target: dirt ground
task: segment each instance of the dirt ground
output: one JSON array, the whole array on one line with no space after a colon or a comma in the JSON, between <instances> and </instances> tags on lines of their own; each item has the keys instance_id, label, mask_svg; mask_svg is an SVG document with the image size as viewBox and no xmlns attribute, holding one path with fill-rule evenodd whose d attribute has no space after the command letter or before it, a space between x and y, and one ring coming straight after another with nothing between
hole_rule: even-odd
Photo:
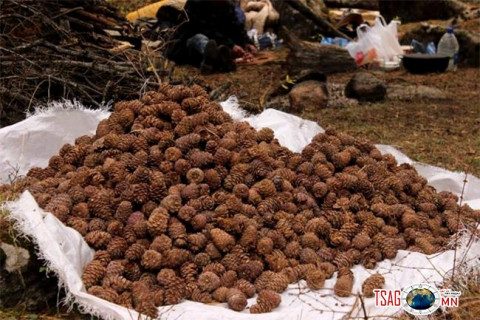
<instances>
[{"instance_id":1,"label":"dirt ground","mask_svg":"<svg viewBox=\"0 0 480 320\"><path fill-rule=\"evenodd\" d=\"M298 114L301 117L315 121L322 127L332 126L358 137L365 137L376 143L393 145L414 160L434 165L455 171L466 171L480 177L480 70L475 68L460 68L456 72L420 75L413 75L404 70L389 72L373 72L377 77L382 79L388 84L401 84L424 85L437 88L446 93L448 99L439 101L424 100L412 101L385 101L374 103L361 104L357 106L340 106L320 109L315 112ZM263 110L268 92L281 84L287 75L284 62L287 53L284 49L277 54L277 59L258 65L240 65L235 73L228 74L200 75L194 67L175 67L174 77L181 81L197 81L216 91L214 95L220 99L225 99L230 95L237 95L242 107L249 111L258 112ZM327 77L327 83L345 85L354 73L333 74Z\"/></svg>"}]
</instances>

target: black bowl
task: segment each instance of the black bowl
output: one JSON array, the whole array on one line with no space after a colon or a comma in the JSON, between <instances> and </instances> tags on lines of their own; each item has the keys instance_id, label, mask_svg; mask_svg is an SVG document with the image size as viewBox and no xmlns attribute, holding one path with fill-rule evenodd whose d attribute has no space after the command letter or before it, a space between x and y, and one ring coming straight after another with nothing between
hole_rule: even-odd
<instances>
[{"instance_id":1,"label":"black bowl","mask_svg":"<svg viewBox=\"0 0 480 320\"><path fill-rule=\"evenodd\" d=\"M422 54L416 53L414 54L407 54L403 56L402 62L405 69L411 73L416 74L421 74L437 72L443 72L447 69L449 61L449 56L434 54L436 55Z\"/></svg>"}]
</instances>

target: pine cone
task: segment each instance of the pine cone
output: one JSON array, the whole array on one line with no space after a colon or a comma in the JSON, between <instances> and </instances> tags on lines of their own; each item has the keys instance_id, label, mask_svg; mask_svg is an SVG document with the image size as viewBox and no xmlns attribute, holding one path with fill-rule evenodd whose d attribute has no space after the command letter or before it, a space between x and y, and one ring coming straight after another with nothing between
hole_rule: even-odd
<instances>
[{"instance_id":1,"label":"pine cone","mask_svg":"<svg viewBox=\"0 0 480 320\"><path fill-rule=\"evenodd\" d=\"M220 277L221 286L229 288L233 286L237 280L237 272L236 272L232 270L228 270Z\"/></svg>"},{"instance_id":2,"label":"pine cone","mask_svg":"<svg viewBox=\"0 0 480 320\"><path fill-rule=\"evenodd\" d=\"M109 233L102 231L93 231L86 234L85 239L88 244L94 248L97 249L105 248L107 246L111 239L111 235Z\"/></svg>"},{"instance_id":3,"label":"pine cone","mask_svg":"<svg viewBox=\"0 0 480 320\"><path fill-rule=\"evenodd\" d=\"M101 287L99 286L93 286L87 289L88 293L96 296L102 299L109 301L113 303L118 303L119 297L119 296L113 289Z\"/></svg>"},{"instance_id":4,"label":"pine cone","mask_svg":"<svg viewBox=\"0 0 480 320\"><path fill-rule=\"evenodd\" d=\"M165 265L171 268L175 268L180 266L184 263L192 259L192 255L189 251L182 249L176 248L172 248L172 249L165 251L164 256Z\"/></svg>"},{"instance_id":5,"label":"pine cone","mask_svg":"<svg viewBox=\"0 0 480 320\"><path fill-rule=\"evenodd\" d=\"M167 231L168 223L170 217L166 209L165 209L161 207L157 207L151 214L148 221L148 227L149 233L153 236L161 235Z\"/></svg>"},{"instance_id":6,"label":"pine cone","mask_svg":"<svg viewBox=\"0 0 480 320\"><path fill-rule=\"evenodd\" d=\"M289 282L289 280L287 276L281 273L274 273L265 285L265 289L267 289L272 290L276 292L281 293L287 289Z\"/></svg>"},{"instance_id":7,"label":"pine cone","mask_svg":"<svg viewBox=\"0 0 480 320\"><path fill-rule=\"evenodd\" d=\"M199 288L203 291L211 292L220 287L221 283L220 279L216 274L212 272L207 271L202 273L201 273L198 278L198 284Z\"/></svg>"},{"instance_id":8,"label":"pine cone","mask_svg":"<svg viewBox=\"0 0 480 320\"><path fill-rule=\"evenodd\" d=\"M112 218L113 213L110 206L110 195L105 191L100 191L88 200L88 204L89 210L94 216L107 220Z\"/></svg>"},{"instance_id":9,"label":"pine cone","mask_svg":"<svg viewBox=\"0 0 480 320\"><path fill-rule=\"evenodd\" d=\"M325 274L320 270L311 270L306 273L306 282L308 287L313 290L318 290L322 288L323 288L325 281Z\"/></svg>"},{"instance_id":10,"label":"pine cone","mask_svg":"<svg viewBox=\"0 0 480 320\"><path fill-rule=\"evenodd\" d=\"M131 288L131 281L128 280L122 276L117 274L108 274L108 272L104 279L103 277L102 286L110 288L114 290L119 294Z\"/></svg>"},{"instance_id":11,"label":"pine cone","mask_svg":"<svg viewBox=\"0 0 480 320\"><path fill-rule=\"evenodd\" d=\"M250 309L251 314L252 313L264 313L272 311L275 308L281 303L281 298L279 294L274 291L270 290L263 290L259 292L257 299L257 304L252 306Z\"/></svg>"},{"instance_id":12,"label":"pine cone","mask_svg":"<svg viewBox=\"0 0 480 320\"><path fill-rule=\"evenodd\" d=\"M134 261L140 260L145 252L145 250L144 246L140 245L141 244L133 243L125 252L125 257L127 260Z\"/></svg>"},{"instance_id":13,"label":"pine cone","mask_svg":"<svg viewBox=\"0 0 480 320\"><path fill-rule=\"evenodd\" d=\"M245 294L247 298L250 298L254 296L256 292L256 290L253 284L252 284L248 281L244 279L240 279L235 282L234 287L238 289Z\"/></svg>"},{"instance_id":14,"label":"pine cone","mask_svg":"<svg viewBox=\"0 0 480 320\"><path fill-rule=\"evenodd\" d=\"M263 263L259 261L255 260L252 260L239 265L237 269L238 277L246 280L252 282L261 274L264 268Z\"/></svg>"},{"instance_id":15,"label":"pine cone","mask_svg":"<svg viewBox=\"0 0 480 320\"><path fill-rule=\"evenodd\" d=\"M87 288L95 285L101 281L101 280L104 276L106 272L106 270L105 266L103 266L101 262L94 260L93 261L86 265L83 271L82 277L82 281Z\"/></svg>"},{"instance_id":16,"label":"pine cone","mask_svg":"<svg viewBox=\"0 0 480 320\"><path fill-rule=\"evenodd\" d=\"M366 297L373 297L374 295L374 290L377 289L381 289L385 283L385 279L382 275L378 274L374 274L369 277L363 282L362 287L362 294Z\"/></svg>"},{"instance_id":17,"label":"pine cone","mask_svg":"<svg viewBox=\"0 0 480 320\"><path fill-rule=\"evenodd\" d=\"M151 249L161 253L163 253L168 250L172 248L172 241L167 235L163 234L162 235L155 237L151 244L149 249Z\"/></svg>"},{"instance_id":18,"label":"pine cone","mask_svg":"<svg viewBox=\"0 0 480 320\"><path fill-rule=\"evenodd\" d=\"M233 236L222 230L217 228L215 228L210 231L210 235L212 239L213 242L217 248L223 252L226 252L230 250L235 244L235 240Z\"/></svg>"},{"instance_id":19,"label":"pine cone","mask_svg":"<svg viewBox=\"0 0 480 320\"><path fill-rule=\"evenodd\" d=\"M229 290L230 289L224 286L222 286L218 288L212 293L213 300L214 299L219 302L226 302L227 300L227 293Z\"/></svg>"},{"instance_id":20,"label":"pine cone","mask_svg":"<svg viewBox=\"0 0 480 320\"><path fill-rule=\"evenodd\" d=\"M146 250L143 254L141 258L141 265L145 268L149 270L159 270L162 264L162 254L154 250Z\"/></svg>"},{"instance_id":21,"label":"pine cone","mask_svg":"<svg viewBox=\"0 0 480 320\"><path fill-rule=\"evenodd\" d=\"M370 238L366 232L359 232L352 240L352 246L357 249L360 250L362 250L368 247L372 242L371 238Z\"/></svg>"},{"instance_id":22,"label":"pine cone","mask_svg":"<svg viewBox=\"0 0 480 320\"><path fill-rule=\"evenodd\" d=\"M263 254L263 255L271 253L273 249L273 241L272 239L267 237L264 237L260 239L257 244L257 251L259 254Z\"/></svg>"},{"instance_id":23,"label":"pine cone","mask_svg":"<svg viewBox=\"0 0 480 320\"><path fill-rule=\"evenodd\" d=\"M229 308L236 311L241 311L246 308L247 303L247 299L245 295L240 290L235 288L232 288L227 291L226 295Z\"/></svg>"},{"instance_id":24,"label":"pine cone","mask_svg":"<svg viewBox=\"0 0 480 320\"><path fill-rule=\"evenodd\" d=\"M338 273L338 277L336 282L334 286L334 293L338 296L343 297L347 297L351 295L351 292L353 287L353 283L354 279L353 274L349 269L343 268L345 269L339 269Z\"/></svg>"}]
</instances>

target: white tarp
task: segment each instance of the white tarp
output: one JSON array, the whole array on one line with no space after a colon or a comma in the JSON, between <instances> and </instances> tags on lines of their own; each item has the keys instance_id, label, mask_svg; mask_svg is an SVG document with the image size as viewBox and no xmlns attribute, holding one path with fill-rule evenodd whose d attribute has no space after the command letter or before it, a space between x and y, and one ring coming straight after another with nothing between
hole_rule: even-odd
<instances>
[{"instance_id":1,"label":"white tarp","mask_svg":"<svg viewBox=\"0 0 480 320\"><path fill-rule=\"evenodd\" d=\"M81 280L82 267L93 258L93 251L76 231L65 226L50 214L44 212L29 193L25 191L19 199L6 205L21 232L30 237L36 242L41 257L45 258L50 269L55 272L68 293L68 301L78 303L83 310L106 319L138 319L138 313L87 294ZM7 182L14 167L15 175L24 175L31 166L46 166L50 157L55 154L63 143L72 143L76 137L85 134L93 134L98 122L108 116L107 111L92 111L76 105L66 103L41 111L17 124L0 129L0 181ZM339 319L345 316L353 318L364 318L365 314L356 295L346 298L337 297L331 292L336 278L326 280L325 289L312 292L302 282L291 286L283 293L281 306L269 314L253 315L246 310L240 313L229 310L224 304L208 305L187 301L176 305L159 308L160 319L253 319L291 320L296 319ZM362 281L372 273L379 272L386 278L385 289L400 289L407 285L418 283L440 284L453 266L453 250L429 256L400 250L395 259L382 261L375 270L368 270L359 265L352 268L355 276L354 293L360 292ZM223 106L227 112L234 113L237 120L246 120L256 128L268 126L273 129L280 143L295 151L300 151L322 128L315 123L275 110L270 109L257 116L244 118L244 114L234 107L237 100L229 99ZM439 190L446 190L461 194L465 175L414 162L391 146L378 146L382 152L392 153L400 163L409 162ZM476 241L468 247L460 240L461 247L457 251L457 260L465 263L465 268L479 267L476 261L480 256L480 243ZM463 201L480 210L480 179L468 175ZM399 308L380 308L374 306L374 298L364 299L366 315L380 318L400 312ZM249 299L249 305L255 303L254 299Z\"/></svg>"}]
</instances>

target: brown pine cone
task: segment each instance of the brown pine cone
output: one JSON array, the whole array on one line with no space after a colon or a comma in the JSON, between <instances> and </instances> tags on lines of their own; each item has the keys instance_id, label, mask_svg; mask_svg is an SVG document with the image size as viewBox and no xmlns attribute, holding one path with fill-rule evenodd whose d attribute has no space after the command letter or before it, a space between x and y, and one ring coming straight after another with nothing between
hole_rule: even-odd
<instances>
[{"instance_id":1,"label":"brown pine cone","mask_svg":"<svg viewBox=\"0 0 480 320\"><path fill-rule=\"evenodd\" d=\"M269 306L270 305L257 303L257 304L252 305L250 308L250 313L254 314L267 313L272 311L272 308Z\"/></svg>"},{"instance_id":2,"label":"brown pine cone","mask_svg":"<svg viewBox=\"0 0 480 320\"><path fill-rule=\"evenodd\" d=\"M215 228L210 231L210 235L212 239L213 242L217 248L223 252L226 252L230 250L235 244L235 238L226 232L220 229L216 228Z\"/></svg>"},{"instance_id":3,"label":"brown pine cone","mask_svg":"<svg viewBox=\"0 0 480 320\"><path fill-rule=\"evenodd\" d=\"M155 237L150 245L150 249L163 253L168 250L172 248L172 241L167 235L163 234L162 235Z\"/></svg>"},{"instance_id":4,"label":"brown pine cone","mask_svg":"<svg viewBox=\"0 0 480 320\"><path fill-rule=\"evenodd\" d=\"M297 275L297 278L300 279L305 279L308 272L315 270L316 268L314 264L301 264L292 268L294 269L294 270Z\"/></svg>"},{"instance_id":5,"label":"brown pine cone","mask_svg":"<svg viewBox=\"0 0 480 320\"><path fill-rule=\"evenodd\" d=\"M306 277L306 282L308 287L313 290L318 290L322 288L323 288L325 281L325 275L323 271L316 269L318 270L314 270L307 272Z\"/></svg>"},{"instance_id":6,"label":"brown pine cone","mask_svg":"<svg viewBox=\"0 0 480 320\"><path fill-rule=\"evenodd\" d=\"M265 289L269 289L279 293L281 293L287 289L289 282L289 280L287 276L281 273L274 273L271 277L267 282L265 286Z\"/></svg>"},{"instance_id":7,"label":"brown pine cone","mask_svg":"<svg viewBox=\"0 0 480 320\"><path fill-rule=\"evenodd\" d=\"M372 242L371 238L369 237L367 233L362 231L356 235L355 236L352 240L352 243L353 247L359 250L362 250L368 247Z\"/></svg>"},{"instance_id":8,"label":"brown pine cone","mask_svg":"<svg viewBox=\"0 0 480 320\"><path fill-rule=\"evenodd\" d=\"M252 282L261 274L264 268L263 263L257 260L253 260L240 264L237 269L238 277L246 280Z\"/></svg>"},{"instance_id":9,"label":"brown pine cone","mask_svg":"<svg viewBox=\"0 0 480 320\"><path fill-rule=\"evenodd\" d=\"M220 279L215 273L207 271L204 271L199 275L198 280L198 284L199 288L203 291L211 292L220 287L221 283Z\"/></svg>"},{"instance_id":10,"label":"brown pine cone","mask_svg":"<svg viewBox=\"0 0 480 320\"><path fill-rule=\"evenodd\" d=\"M136 261L141 259L143 254L144 254L145 250L144 246L140 245L141 244L133 243L125 252L125 258L128 260L132 261Z\"/></svg>"},{"instance_id":11,"label":"brown pine cone","mask_svg":"<svg viewBox=\"0 0 480 320\"><path fill-rule=\"evenodd\" d=\"M244 279L240 279L236 281L233 287L238 289L243 292L246 296L248 298L250 298L254 296L256 292L256 290L253 284L252 284L248 281Z\"/></svg>"},{"instance_id":12,"label":"brown pine cone","mask_svg":"<svg viewBox=\"0 0 480 320\"><path fill-rule=\"evenodd\" d=\"M114 290L119 294L120 294L126 290L130 290L132 282L128 280L122 276L121 275L107 274L103 279L102 284L105 288L106 287L110 288Z\"/></svg>"},{"instance_id":13,"label":"brown pine cone","mask_svg":"<svg viewBox=\"0 0 480 320\"><path fill-rule=\"evenodd\" d=\"M106 191L102 190L91 197L88 202L89 210L94 216L107 220L112 218L113 212L110 206L110 195Z\"/></svg>"},{"instance_id":14,"label":"brown pine cone","mask_svg":"<svg viewBox=\"0 0 480 320\"><path fill-rule=\"evenodd\" d=\"M263 290L259 292L257 299L257 304L253 305L250 309L250 313L266 313L271 311L278 306L281 302L281 298L279 294L274 291L270 290Z\"/></svg>"},{"instance_id":15,"label":"brown pine cone","mask_svg":"<svg viewBox=\"0 0 480 320\"><path fill-rule=\"evenodd\" d=\"M109 233L102 231L94 231L90 232L85 235L85 239L88 244L94 248L97 249L105 248L111 240L111 236Z\"/></svg>"},{"instance_id":16,"label":"brown pine cone","mask_svg":"<svg viewBox=\"0 0 480 320\"><path fill-rule=\"evenodd\" d=\"M374 290L377 289L381 289L385 283L385 279L382 275L378 274L373 274L364 281L362 285L362 294L366 297L373 297L374 295Z\"/></svg>"},{"instance_id":17,"label":"brown pine cone","mask_svg":"<svg viewBox=\"0 0 480 320\"><path fill-rule=\"evenodd\" d=\"M84 219L77 217L72 216L68 218L66 222L67 226L68 226L74 229L78 232L83 236L84 236L87 234L88 230L88 224Z\"/></svg>"},{"instance_id":18,"label":"brown pine cone","mask_svg":"<svg viewBox=\"0 0 480 320\"><path fill-rule=\"evenodd\" d=\"M101 262L94 260L93 261L86 265L83 271L82 278L82 280L84 284L87 288L93 286L98 283L99 283L102 278L103 278L106 272L106 270L105 266L103 266Z\"/></svg>"},{"instance_id":19,"label":"brown pine cone","mask_svg":"<svg viewBox=\"0 0 480 320\"><path fill-rule=\"evenodd\" d=\"M179 267L184 263L191 260L192 256L191 252L184 249L175 248L171 248L173 249L168 250L163 253L163 257L164 263L167 267L174 268Z\"/></svg>"},{"instance_id":20,"label":"brown pine cone","mask_svg":"<svg viewBox=\"0 0 480 320\"><path fill-rule=\"evenodd\" d=\"M220 278L221 286L229 288L233 286L237 280L237 272L236 272L232 270L227 270Z\"/></svg>"},{"instance_id":21,"label":"brown pine cone","mask_svg":"<svg viewBox=\"0 0 480 320\"><path fill-rule=\"evenodd\" d=\"M148 220L147 226L148 226L149 233L153 236L158 236L166 232L167 231L168 223L170 217L166 209L165 209L161 207L157 207L151 214Z\"/></svg>"},{"instance_id":22,"label":"brown pine cone","mask_svg":"<svg viewBox=\"0 0 480 320\"><path fill-rule=\"evenodd\" d=\"M227 290L226 296L229 308L236 311L242 311L247 305L247 299L244 293L242 293L239 289L233 288Z\"/></svg>"},{"instance_id":23,"label":"brown pine cone","mask_svg":"<svg viewBox=\"0 0 480 320\"><path fill-rule=\"evenodd\" d=\"M335 265L329 262L321 262L323 263L318 263L317 266L320 269L324 272L325 276L326 279L330 279L333 275L335 273L336 269Z\"/></svg>"},{"instance_id":24,"label":"brown pine cone","mask_svg":"<svg viewBox=\"0 0 480 320\"><path fill-rule=\"evenodd\" d=\"M219 302L226 302L227 300L227 293L229 290L230 289L224 286L222 286L218 288L212 293L213 300L214 299Z\"/></svg>"},{"instance_id":25,"label":"brown pine cone","mask_svg":"<svg viewBox=\"0 0 480 320\"><path fill-rule=\"evenodd\" d=\"M196 268L198 268L196 264L192 262L185 262L180 268L180 274L183 279L188 283L191 283L195 281L198 273Z\"/></svg>"},{"instance_id":26,"label":"brown pine cone","mask_svg":"<svg viewBox=\"0 0 480 320\"><path fill-rule=\"evenodd\" d=\"M141 258L141 265L145 268L149 270L159 270L162 264L162 254L154 250L146 250L143 254Z\"/></svg>"},{"instance_id":27,"label":"brown pine cone","mask_svg":"<svg viewBox=\"0 0 480 320\"><path fill-rule=\"evenodd\" d=\"M350 270L346 268L339 269L338 276L338 277L336 282L334 286L334 293L338 296L343 297L347 297L351 295L353 284L354 279L353 274Z\"/></svg>"},{"instance_id":28,"label":"brown pine cone","mask_svg":"<svg viewBox=\"0 0 480 320\"><path fill-rule=\"evenodd\" d=\"M109 301L113 303L118 303L119 297L119 296L113 289L101 287L102 286L93 286L87 289L88 293L96 296L102 299Z\"/></svg>"},{"instance_id":29,"label":"brown pine cone","mask_svg":"<svg viewBox=\"0 0 480 320\"><path fill-rule=\"evenodd\" d=\"M272 239L267 237L260 238L257 244L257 251L259 254L263 254L263 255L271 253L273 249L273 241Z\"/></svg>"}]
</instances>

